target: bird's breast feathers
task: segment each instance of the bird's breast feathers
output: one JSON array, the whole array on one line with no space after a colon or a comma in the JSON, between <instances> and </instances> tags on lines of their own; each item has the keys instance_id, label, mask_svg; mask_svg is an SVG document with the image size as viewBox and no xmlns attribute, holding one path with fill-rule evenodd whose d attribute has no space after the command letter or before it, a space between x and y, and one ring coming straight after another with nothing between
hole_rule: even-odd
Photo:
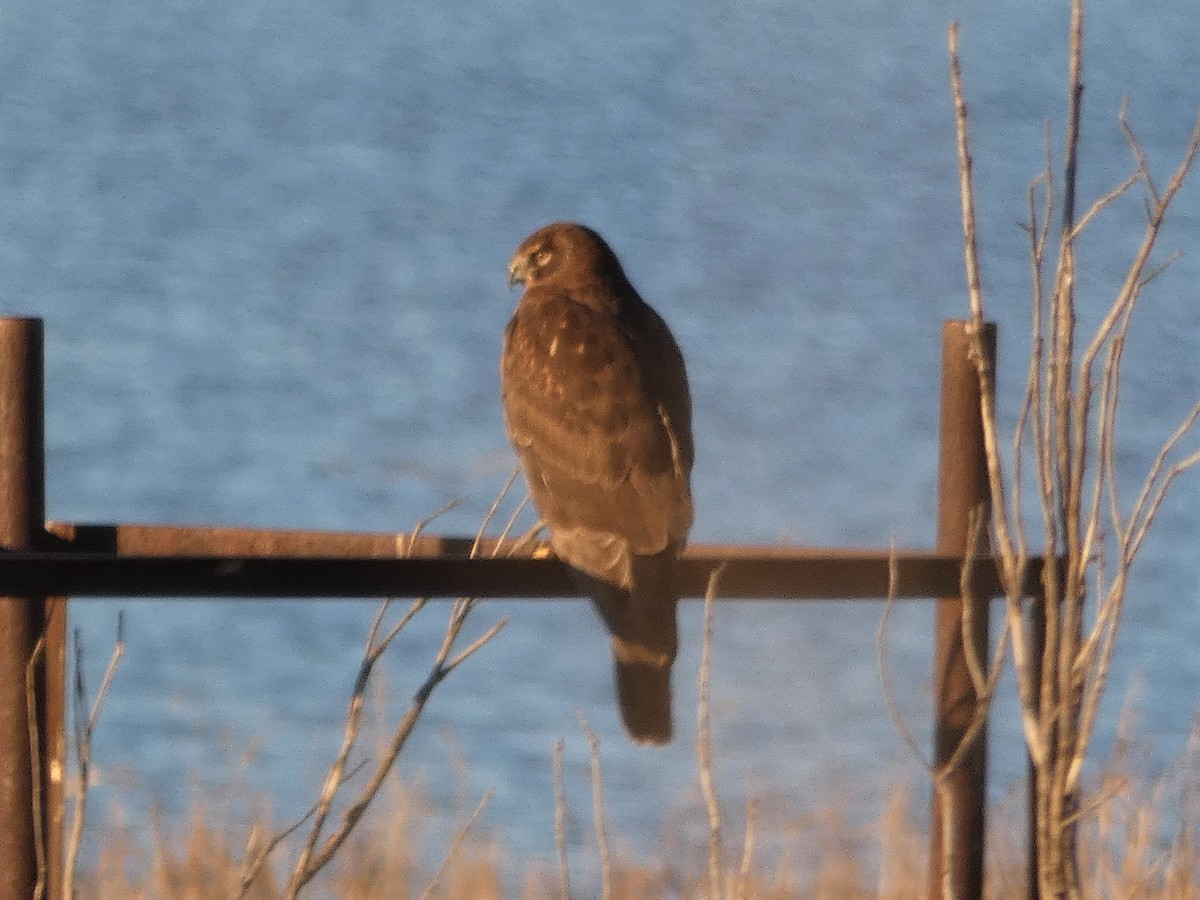
<instances>
[{"instance_id":1,"label":"bird's breast feathers","mask_svg":"<svg viewBox=\"0 0 1200 900\"><path fill-rule=\"evenodd\" d=\"M618 383L627 389L640 383L633 351L629 341L612 317L570 301L532 304L523 301L510 325L505 360L506 375L519 377L527 389L541 389L545 394L563 397L609 389Z\"/></svg>"}]
</instances>

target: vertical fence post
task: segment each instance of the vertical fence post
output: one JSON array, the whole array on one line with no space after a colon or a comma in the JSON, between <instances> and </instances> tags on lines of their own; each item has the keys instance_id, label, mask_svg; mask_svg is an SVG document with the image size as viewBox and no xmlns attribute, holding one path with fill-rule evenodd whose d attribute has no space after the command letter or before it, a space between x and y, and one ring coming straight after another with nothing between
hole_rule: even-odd
<instances>
[{"instance_id":1,"label":"vertical fence post","mask_svg":"<svg viewBox=\"0 0 1200 900\"><path fill-rule=\"evenodd\" d=\"M989 494L977 370L970 354L972 339L966 321L952 320L943 324L938 495L937 550L948 553L964 553L970 536L969 520L972 511L989 503ZM946 776L949 800L944 811L935 792L931 825L928 897L935 899L949 896L942 890L946 876L955 900L980 900L983 888L986 793L986 729L980 732L956 769ZM957 748L975 713L977 699L963 649L963 597L950 597L938 601L934 667L934 763L941 768ZM990 597L973 597L975 632L970 636L981 660L988 657L988 613ZM996 326L988 322L981 337L984 350L995 361ZM951 841L951 872L944 872L945 838Z\"/></svg>"},{"instance_id":2,"label":"vertical fence post","mask_svg":"<svg viewBox=\"0 0 1200 900\"><path fill-rule=\"evenodd\" d=\"M47 703L47 657L62 662L63 647L47 648L35 679L35 699L32 712L27 708L26 671L38 639L46 625L44 599L5 597L0 598L0 900L27 900L34 895L38 875L37 854L39 832L44 846L48 846L49 803L46 789L56 773L52 754L61 747L62 699ZM43 333L41 319L0 318L0 549L36 549L42 542L44 523ZM30 727L31 718L39 734L39 777L35 785ZM35 802L41 814L36 827L34 817ZM56 623L65 622L60 612ZM61 672L56 679L61 689Z\"/></svg>"}]
</instances>

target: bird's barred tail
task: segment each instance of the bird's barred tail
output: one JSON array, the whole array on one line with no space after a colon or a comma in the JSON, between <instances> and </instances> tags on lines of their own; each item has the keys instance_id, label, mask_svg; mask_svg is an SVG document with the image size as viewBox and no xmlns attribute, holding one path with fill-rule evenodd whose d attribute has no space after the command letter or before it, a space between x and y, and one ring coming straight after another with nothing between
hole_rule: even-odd
<instances>
[{"instance_id":1,"label":"bird's barred tail","mask_svg":"<svg viewBox=\"0 0 1200 900\"><path fill-rule=\"evenodd\" d=\"M590 594L611 636L617 697L624 724L632 739L640 744L661 745L670 742L672 734L671 696L671 669L678 646L677 619L677 594L674 588L675 548L653 556L635 556L631 559L633 590L625 590L574 568L575 579Z\"/></svg>"},{"instance_id":2,"label":"bird's barred tail","mask_svg":"<svg viewBox=\"0 0 1200 900\"><path fill-rule=\"evenodd\" d=\"M632 739L641 744L664 745L670 742L672 735L672 717L671 662L656 653L652 659L643 647L629 644L618 637L612 637L617 698L624 724Z\"/></svg>"}]
</instances>

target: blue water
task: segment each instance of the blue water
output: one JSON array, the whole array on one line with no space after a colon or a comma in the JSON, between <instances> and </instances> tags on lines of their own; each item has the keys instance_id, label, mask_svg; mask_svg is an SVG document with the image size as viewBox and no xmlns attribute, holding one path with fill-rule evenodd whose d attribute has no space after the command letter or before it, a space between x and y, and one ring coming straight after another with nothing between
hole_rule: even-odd
<instances>
[{"instance_id":1,"label":"blue water","mask_svg":"<svg viewBox=\"0 0 1200 900\"><path fill-rule=\"evenodd\" d=\"M0 7L0 256L5 312L47 319L48 513L60 520L215 523L402 532L455 496L466 500L433 528L472 533L513 466L496 397L499 336L516 298L503 286L509 254L525 234L552 218L585 220L611 239L635 283L673 326L687 357L696 405L696 541L929 547L934 536L939 325L965 311L945 24L958 17L971 107L987 296L1001 328L1000 395L1009 423L1024 379L1028 322L1025 186L1042 164L1043 125L1063 123L1065 4L837 3L504 4L484 15L461 4L301 3L280 0L13 2ZM74 604L94 685L123 608L129 647L96 739L102 802L179 815L197 795L234 783L269 796L280 820L308 808L335 746L373 604L89 601ZM497 790L483 822L524 858L552 853L551 746L566 738L570 805L587 842L586 747L575 718L581 709L602 738L610 824L624 845L646 855L698 805L693 748L700 609L686 606L677 676L678 740L664 752L632 749L616 722L605 637L585 604L484 604L472 633L509 613L503 636L444 684L400 765L447 803ZM718 610L712 696L719 786L732 806L760 795L780 822L834 798L866 822L896 777L922 777L885 713L875 652L879 604L727 605ZM1189 4L1116 0L1091 16L1080 197L1092 199L1127 175L1131 159L1114 119L1123 96L1161 184L1178 160L1200 103L1200 18ZM1137 566L1100 736L1102 753L1128 697L1160 763L1182 750L1200 698L1199 475L1178 483ZM1195 355L1200 329L1200 182L1181 192L1161 245L1186 254L1147 291L1128 350L1119 465L1129 491L1200 391ZM930 609L897 609L888 628L889 674L910 729L928 735ZM1094 325L1140 236L1140 201L1127 200L1096 227L1083 249L1082 322ZM387 657L388 713L397 717L427 670L446 607L428 609ZM1024 759L1010 695L995 719L991 750L996 794L1021 774Z\"/></svg>"}]
</instances>

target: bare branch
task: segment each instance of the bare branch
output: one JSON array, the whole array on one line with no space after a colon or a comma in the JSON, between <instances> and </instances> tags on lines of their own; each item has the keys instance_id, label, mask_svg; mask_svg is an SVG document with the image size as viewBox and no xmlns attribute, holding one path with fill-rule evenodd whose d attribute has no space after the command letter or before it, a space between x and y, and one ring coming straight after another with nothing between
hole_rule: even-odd
<instances>
[{"instance_id":1,"label":"bare branch","mask_svg":"<svg viewBox=\"0 0 1200 900\"><path fill-rule=\"evenodd\" d=\"M42 803L43 798L40 786L43 781L36 682L38 668L45 653L46 638L44 632L38 636L26 665L25 678L25 694L26 726L29 735L31 790L31 811L37 872L32 900L44 900L47 889L47 850Z\"/></svg>"},{"instance_id":2,"label":"bare branch","mask_svg":"<svg viewBox=\"0 0 1200 900\"><path fill-rule=\"evenodd\" d=\"M973 165L969 142L967 105L963 91L958 42L958 24L953 22L948 29L948 48L950 60L951 85L955 111L964 248L964 262L966 271L974 355L980 378L981 410L990 489L993 500L993 522L1005 583L1010 585L1013 573L1009 564L1013 556L1013 545L997 441L993 376L980 343L984 318L976 230L976 217L972 169Z\"/></svg>"},{"instance_id":3,"label":"bare branch","mask_svg":"<svg viewBox=\"0 0 1200 900\"><path fill-rule=\"evenodd\" d=\"M1165 190L1152 205L1142 241L1128 269L1126 278L1106 316L1097 330L1090 345L1082 358L1081 372L1090 372L1101 347L1107 340L1128 307L1135 303L1146 280L1143 275L1167 212L1186 179L1193 166L1200 147L1200 117L1198 117L1183 158L1173 174ZM1131 132L1127 132L1138 154L1141 150Z\"/></svg>"},{"instance_id":4,"label":"bare branch","mask_svg":"<svg viewBox=\"0 0 1200 900\"><path fill-rule=\"evenodd\" d=\"M721 812L713 775L712 750L710 727L709 698L712 647L714 634L713 603L726 564L721 564L710 573L705 599L702 653L698 682L698 721L697 752L700 785L707 809L709 829L708 860L708 889L710 900L722 900L721 858Z\"/></svg>"},{"instance_id":5,"label":"bare branch","mask_svg":"<svg viewBox=\"0 0 1200 900\"><path fill-rule=\"evenodd\" d=\"M255 826L249 836L239 882L239 890L235 900L239 900L246 896L271 854L279 846L311 819L318 809L318 804L314 804L300 817L287 827L263 841ZM365 767L367 761L363 760L346 772L343 779L343 783L350 781Z\"/></svg>"},{"instance_id":6,"label":"bare branch","mask_svg":"<svg viewBox=\"0 0 1200 900\"><path fill-rule=\"evenodd\" d=\"M481 543L487 528L516 479L519 472L519 467L514 467L502 489L487 511L478 529L469 556L474 559L478 554ZM521 506L516 511L506 527L505 534L511 528L512 520L519 513Z\"/></svg>"},{"instance_id":7,"label":"bare branch","mask_svg":"<svg viewBox=\"0 0 1200 900\"><path fill-rule=\"evenodd\" d=\"M425 598L418 598L380 640L379 635L390 601L383 602L372 621L346 713L342 744L327 774L320 796L311 813L312 822L283 896L291 900L330 861L356 826L377 794L412 732L432 693L447 676L499 633L508 620L501 620L447 662L473 604L469 597L456 601L429 674L417 691L408 710L393 732L388 745L359 794L342 813L335 831L322 841L321 836L340 788L347 780L346 767L361 730L366 688L376 663L396 637L425 605ZM247 861L242 887L243 895L268 856L286 836L286 832L271 840L252 862ZM482 534L515 479L510 477L497 499L491 506L477 535L472 555L479 549ZM439 510L434 516L419 522L407 541L397 541L404 553L410 552L420 531L434 518L456 505L456 501Z\"/></svg>"},{"instance_id":8,"label":"bare branch","mask_svg":"<svg viewBox=\"0 0 1200 900\"><path fill-rule=\"evenodd\" d=\"M445 667L444 675L448 674L464 662L497 635L509 623L509 617L505 616L496 622L491 627L455 656Z\"/></svg>"},{"instance_id":9,"label":"bare branch","mask_svg":"<svg viewBox=\"0 0 1200 900\"><path fill-rule=\"evenodd\" d=\"M897 703L891 677L891 670L887 660L887 646L886 639L891 614L894 604L899 576L899 570L894 538L890 546L889 566L889 586L883 614L876 633L877 662L886 709L896 731L902 742L908 749L912 755L927 772L933 773L933 764L923 753L918 743L906 723Z\"/></svg>"},{"instance_id":10,"label":"bare branch","mask_svg":"<svg viewBox=\"0 0 1200 900\"><path fill-rule=\"evenodd\" d=\"M1036 765L1043 765L1049 754L1047 738L1037 715L1040 699L1034 688L1035 664L1040 667L1042 661L1031 658L1024 623L1021 598L1005 597L1005 614L1006 626L1012 637L1012 644L1023 732L1030 755Z\"/></svg>"},{"instance_id":11,"label":"bare branch","mask_svg":"<svg viewBox=\"0 0 1200 900\"><path fill-rule=\"evenodd\" d=\"M1153 179L1146 154L1140 140L1136 137L1129 119L1130 98L1126 95L1122 100L1118 116L1118 124L1134 157L1136 166L1135 174L1145 181L1150 204L1155 207L1161 203L1161 195Z\"/></svg>"},{"instance_id":12,"label":"bare branch","mask_svg":"<svg viewBox=\"0 0 1200 900\"><path fill-rule=\"evenodd\" d=\"M747 802L746 822L741 863L739 868L738 887L738 900L746 900L750 895L750 877L755 846L756 828L756 821L759 804L757 800L752 799Z\"/></svg>"},{"instance_id":13,"label":"bare branch","mask_svg":"<svg viewBox=\"0 0 1200 900\"><path fill-rule=\"evenodd\" d=\"M1083 83L1082 79L1083 49L1084 3L1077 0L1071 4L1071 18L1069 34L1068 69L1068 104L1066 130L1064 138L1064 185L1063 232L1066 236L1071 232L1075 217L1075 196L1076 190L1079 135L1081 131Z\"/></svg>"},{"instance_id":14,"label":"bare branch","mask_svg":"<svg viewBox=\"0 0 1200 900\"><path fill-rule=\"evenodd\" d=\"M1032 337L1033 349L1012 442L1013 475L1011 492L1015 550L1020 557L1027 557L1028 550L1025 530L1023 526L1023 507L1024 475L1023 468L1024 446L1027 429L1032 428L1034 442L1037 443L1039 418L1036 405L1040 384L1041 350L1041 323L1044 292L1043 254L1047 229L1038 222L1036 199L1039 185L1049 194L1049 169L1032 179L1027 189L1027 203L1029 223L1026 229L1029 240L1033 302L1033 322Z\"/></svg>"},{"instance_id":15,"label":"bare branch","mask_svg":"<svg viewBox=\"0 0 1200 900\"><path fill-rule=\"evenodd\" d=\"M1122 561L1128 564L1132 563L1161 504L1171 483L1181 474L1200 462L1200 453L1190 455L1164 472L1167 460L1180 443L1191 431L1200 416L1200 402L1198 402L1163 445L1153 462L1129 517L1127 529L1120 537Z\"/></svg>"},{"instance_id":16,"label":"bare branch","mask_svg":"<svg viewBox=\"0 0 1200 900\"><path fill-rule=\"evenodd\" d=\"M494 789L489 789L484 796L472 814L456 835L440 865L426 888L421 895L421 900L427 900L433 896L451 862L461 847L469 830L480 816L490 801L494 793Z\"/></svg>"},{"instance_id":17,"label":"bare branch","mask_svg":"<svg viewBox=\"0 0 1200 900\"><path fill-rule=\"evenodd\" d=\"M555 842L558 867L560 900L570 900L570 871L566 839L566 806L563 767L564 741L560 739L555 744L553 752L554 785L555 793Z\"/></svg>"},{"instance_id":18,"label":"bare branch","mask_svg":"<svg viewBox=\"0 0 1200 900\"><path fill-rule=\"evenodd\" d=\"M995 687L1002 672L1002 662L1006 652L1009 624L1007 618L988 669L978 655L974 637L976 628L975 609L979 605L972 588L973 573L976 554L982 540L984 517L980 507L970 514L969 536L960 573L960 594L962 598L961 641L968 670L976 697L972 718L949 757L936 771L935 776L939 781L958 768L980 732L985 727Z\"/></svg>"},{"instance_id":19,"label":"bare branch","mask_svg":"<svg viewBox=\"0 0 1200 900\"><path fill-rule=\"evenodd\" d=\"M594 824L598 849L601 861L602 900L609 900L612 896L612 869L604 816L602 773L599 754L599 738L589 725L586 718L581 712L576 712L589 747L589 756L591 764L591 780Z\"/></svg>"},{"instance_id":20,"label":"bare branch","mask_svg":"<svg viewBox=\"0 0 1200 900\"><path fill-rule=\"evenodd\" d=\"M1122 182L1095 201L1075 225L1069 239L1074 242L1107 207L1127 193L1141 180L1145 177L1141 171L1135 171Z\"/></svg>"},{"instance_id":21,"label":"bare branch","mask_svg":"<svg viewBox=\"0 0 1200 900\"><path fill-rule=\"evenodd\" d=\"M92 703L90 712L85 717L86 697L83 670L83 649L78 630L74 633L75 653L75 745L78 780L74 791L71 826L63 866L63 897L74 897L74 882L83 833L91 772L91 753L93 736L110 687L125 651L124 616L123 611L118 613L116 642L105 670L100 687Z\"/></svg>"},{"instance_id":22,"label":"bare branch","mask_svg":"<svg viewBox=\"0 0 1200 900\"><path fill-rule=\"evenodd\" d=\"M419 520L408 534L402 534L397 537L397 546L398 552L404 555L409 555L417 539L426 528L433 522L458 506L463 502L463 498L455 498L444 504L427 517Z\"/></svg>"},{"instance_id":23,"label":"bare branch","mask_svg":"<svg viewBox=\"0 0 1200 900\"><path fill-rule=\"evenodd\" d=\"M294 897L300 888L314 877L333 857L357 824L376 795L405 745L436 686L463 661L497 635L507 620L502 620L461 653L454 662L435 666L415 696L408 710L395 730L389 743L370 778L355 801L342 813L337 830L330 836L302 870L298 867L294 872L287 897ZM452 620L450 627L461 627L461 620L456 623Z\"/></svg>"},{"instance_id":24,"label":"bare branch","mask_svg":"<svg viewBox=\"0 0 1200 900\"><path fill-rule=\"evenodd\" d=\"M1143 275L1138 287L1139 291L1145 287L1174 265L1183 255L1178 251L1174 251L1168 258L1145 274Z\"/></svg>"},{"instance_id":25,"label":"bare branch","mask_svg":"<svg viewBox=\"0 0 1200 900\"><path fill-rule=\"evenodd\" d=\"M529 503L530 499L527 491L523 498L510 515L499 535L492 551L492 557L495 558L514 527L520 515ZM514 468L502 492L502 496L510 490L520 470L519 466ZM514 547L510 549L510 553L523 544L525 538L521 538ZM537 532L536 526L532 534Z\"/></svg>"},{"instance_id":26,"label":"bare branch","mask_svg":"<svg viewBox=\"0 0 1200 900\"><path fill-rule=\"evenodd\" d=\"M309 864L343 778L349 756L355 744L360 730L367 680L376 659L369 647L359 668L345 720L342 744L328 772L313 813L313 820L305 843L300 852L286 896L294 897L315 872L304 877L310 870Z\"/></svg>"},{"instance_id":27,"label":"bare branch","mask_svg":"<svg viewBox=\"0 0 1200 900\"><path fill-rule=\"evenodd\" d=\"M968 119L967 106L962 86L962 77L958 44L958 22L949 25L948 38L951 72L951 83L955 112L956 130L960 180L960 197L969 306L972 321L978 329L983 323L983 308L976 231L976 217L972 176L973 162L970 150L967 123Z\"/></svg>"}]
</instances>

